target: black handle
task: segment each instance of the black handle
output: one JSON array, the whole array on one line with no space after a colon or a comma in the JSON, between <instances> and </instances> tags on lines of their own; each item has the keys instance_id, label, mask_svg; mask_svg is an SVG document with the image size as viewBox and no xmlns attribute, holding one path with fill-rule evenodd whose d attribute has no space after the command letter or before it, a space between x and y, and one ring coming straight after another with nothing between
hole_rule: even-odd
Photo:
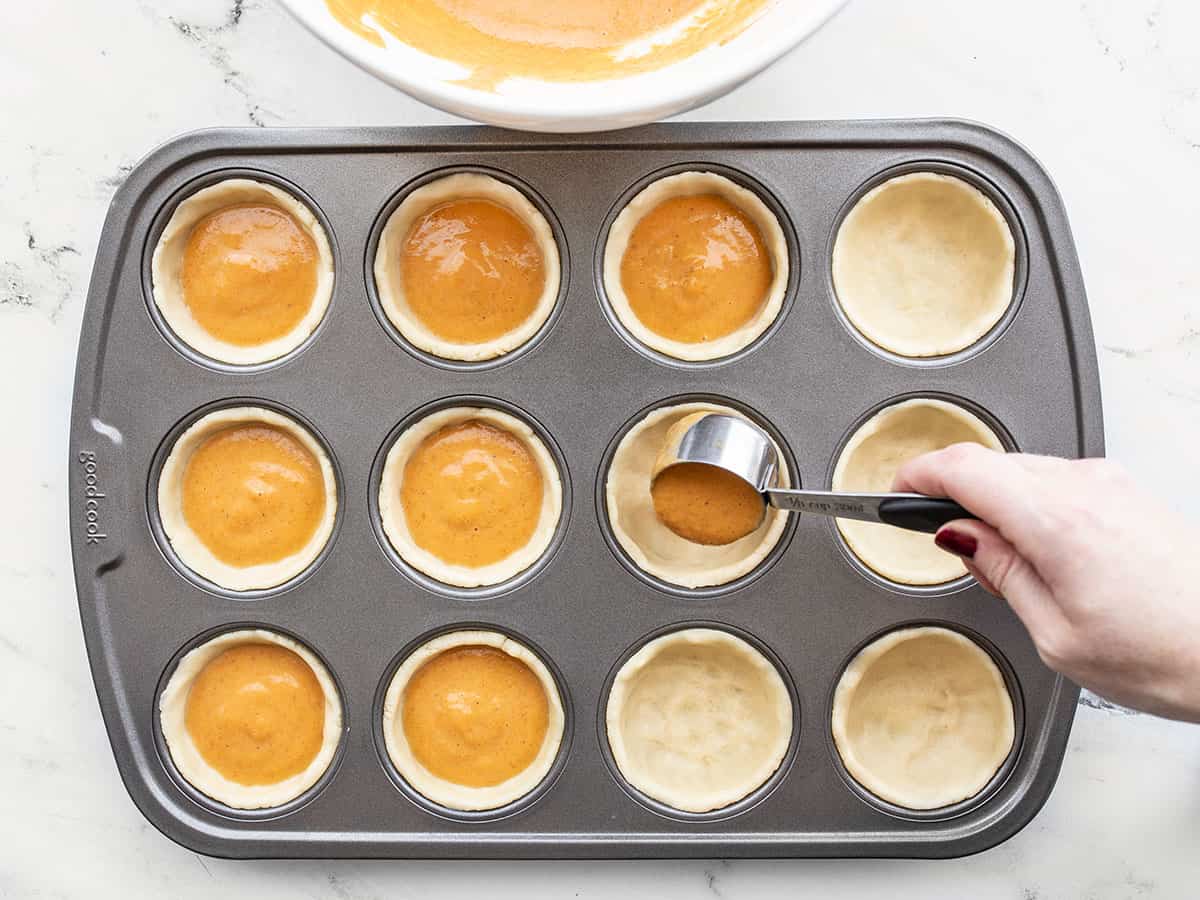
<instances>
[{"instance_id":1,"label":"black handle","mask_svg":"<svg viewBox=\"0 0 1200 900\"><path fill-rule=\"evenodd\" d=\"M929 498L896 498L882 501L878 508L880 519L887 524L914 531L934 534L944 524L959 519L973 519L977 518L957 503L949 499Z\"/></svg>"}]
</instances>

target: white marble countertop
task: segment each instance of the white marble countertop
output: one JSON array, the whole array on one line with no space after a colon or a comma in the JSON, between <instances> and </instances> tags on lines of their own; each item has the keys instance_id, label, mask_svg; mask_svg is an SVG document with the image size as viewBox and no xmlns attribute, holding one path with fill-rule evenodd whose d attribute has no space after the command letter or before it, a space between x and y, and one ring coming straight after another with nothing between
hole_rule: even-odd
<instances>
[{"instance_id":1,"label":"white marble countertop","mask_svg":"<svg viewBox=\"0 0 1200 900\"><path fill-rule=\"evenodd\" d=\"M318 43L268 0L43 0L0 7L0 366L7 439L0 444L0 466L10 473L0 571L0 896L327 897L611 897L875 896L899 893L927 898L1194 897L1200 880L1200 729L1107 708L1091 698L1081 706L1060 782L1045 810L1016 838L981 856L950 862L822 861L772 862L546 863L229 862L198 857L159 835L133 807L117 777L85 662L67 550L66 437L76 339L102 217L115 187L142 153L174 133L210 125L421 124L449 119L364 76ZM812 41L751 84L688 117L718 120L950 115L978 119L1004 129L1032 148L1056 177L1071 215L1088 284L1100 353L1110 453L1182 506L1200 510L1200 473L1169 464L1200 443L1200 7L1192 0L1011 0L1003 4L946 0L858 0Z\"/></svg>"}]
</instances>

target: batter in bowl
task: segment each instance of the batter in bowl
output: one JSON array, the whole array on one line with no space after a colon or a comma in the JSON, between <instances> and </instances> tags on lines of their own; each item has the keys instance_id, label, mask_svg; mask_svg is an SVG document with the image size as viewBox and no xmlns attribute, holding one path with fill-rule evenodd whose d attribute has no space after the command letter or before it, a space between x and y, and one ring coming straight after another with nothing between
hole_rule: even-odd
<instances>
[{"instance_id":1,"label":"batter in bowl","mask_svg":"<svg viewBox=\"0 0 1200 900\"><path fill-rule=\"evenodd\" d=\"M326 0L331 13L348 29L383 47L384 35L437 58L459 62L470 70L465 82L473 87L491 88L508 78L532 78L547 81L576 81L616 77L661 68L738 34L766 4L762 0L515 0Z\"/></svg>"}]
</instances>

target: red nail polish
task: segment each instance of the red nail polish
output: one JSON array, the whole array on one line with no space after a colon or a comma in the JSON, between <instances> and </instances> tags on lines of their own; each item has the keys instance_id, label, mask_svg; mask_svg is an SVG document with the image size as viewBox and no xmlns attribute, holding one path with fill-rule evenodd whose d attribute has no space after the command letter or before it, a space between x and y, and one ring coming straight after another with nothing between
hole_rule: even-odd
<instances>
[{"instance_id":1,"label":"red nail polish","mask_svg":"<svg viewBox=\"0 0 1200 900\"><path fill-rule=\"evenodd\" d=\"M967 559L973 559L978 547L978 542L973 536L949 529L943 529L935 535L935 544L942 549L957 556Z\"/></svg>"}]
</instances>

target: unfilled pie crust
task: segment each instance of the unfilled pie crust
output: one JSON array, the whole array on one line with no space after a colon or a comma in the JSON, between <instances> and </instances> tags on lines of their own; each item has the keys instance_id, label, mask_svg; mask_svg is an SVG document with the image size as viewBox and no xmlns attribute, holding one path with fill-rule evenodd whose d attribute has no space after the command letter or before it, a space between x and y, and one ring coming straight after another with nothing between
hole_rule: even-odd
<instances>
[{"instance_id":1,"label":"unfilled pie crust","mask_svg":"<svg viewBox=\"0 0 1200 900\"><path fill-rule=\"evenodd\" d=\"M961 442L974 442L999 452L1005 449L998 435L977 416L956 404L932 398L916 398L885 407L863 424L851 437L839 457L832 479L832 490L848 492L890 492L896 473L907 460ZM867 566L885 578L905 585L936 585L954 580L968 574L961 560L937 547L931 535L910 531L883 524L837 518L837 526L850 549Z\"/></svg>"},{"instance_id":2,"label":"unfilled pie crust","mask_svg":"<svg viewBox=\"0 0 1200 900\"><path fill-rule=\"evenodd\" d=\"M931 810L951 805L975 796L989 783L1008 757L1014 742L1014 717L1012 701L1000 670L987 652L961 633L938 627L918 627L891 632L864 648L849 664L836 688L832 714L832 730L837 749L850 775L870 792L891 803L914 810Z\"/></svg>"},{"instance_id":3,"label":"unfilled pie crust","mask_svg":"<svg viewBox=\"0 0 1200 900\"><path fill-rule=\"evenodd\" d=\"M738 802L765 783L784 760L792 732L792 708L789 693L776 667L749 643L727 632L708 628L689 628L669 633L648 643L630 658L617 673L606 707L607 736L617 767L628 782L641 792L672 807L687 812L708 812Z\"/></svg>"},{"instance_id":4,"label":"unfilled pie crust","mask_svg":"<svg viewBox=\"0 0 1200 900\"><path fill-rule=\"evenodd\" d=\"M982 191L958 177L930 172L920 172L894 177L865 194L840 225L833 249L832 271L836 297L851 324L870 341L885 349L906 357L930 357L956 353L978 342L1000 321L1014 299L1015 241L1009 224L998 208Z\"/></svg>"}]
</instances>

